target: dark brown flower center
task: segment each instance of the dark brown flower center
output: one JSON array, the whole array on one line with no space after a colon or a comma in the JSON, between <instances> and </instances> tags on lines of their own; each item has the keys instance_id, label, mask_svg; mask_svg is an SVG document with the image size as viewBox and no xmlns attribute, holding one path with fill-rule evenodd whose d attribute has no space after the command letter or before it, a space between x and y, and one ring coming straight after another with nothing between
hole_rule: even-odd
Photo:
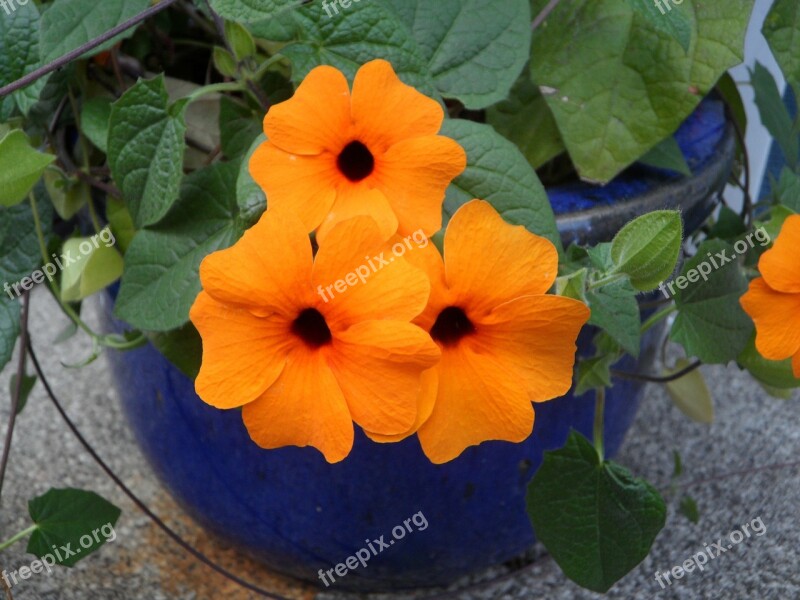
<instances>
[{"instance_id":1,"label":"dark brown flower center","mask_svg":"<svg viewBox=\"0 0 800 600\"><path fill-rule=\"evenodd\" d=\"M441 344L446 346L455 344L464 337L475 332L476 329L462 308L454 306L450 306L440 312L430 332L432 338Z\"/></svg>"},{"instance_id":2,"label":"dark brown flower center","mask_svg":"<svg viewBox=\"0 0 800 600\"><path fill-rule=\"evenodd\" d=\"M331 333L328 327L324 317L319 311L313 308L307 308L302 311L292 323L291 328L292 333L298 336L311 348L318 348L330 343L332 339Z\"/></svg>"},{"instance_id":3,"label":"dark brown flower center","mask_svg":"<svg viewBox=\"0 0 800 600\"><path fill-rule=\"evenodd\" d=\"M355 182L361 181L372 173L374 168L374 157L368 148L362 143L356 140L349 143L342 151L338 157L337 162L338 167L342 174L349 180Z\"/></svg>"}]
</instances>

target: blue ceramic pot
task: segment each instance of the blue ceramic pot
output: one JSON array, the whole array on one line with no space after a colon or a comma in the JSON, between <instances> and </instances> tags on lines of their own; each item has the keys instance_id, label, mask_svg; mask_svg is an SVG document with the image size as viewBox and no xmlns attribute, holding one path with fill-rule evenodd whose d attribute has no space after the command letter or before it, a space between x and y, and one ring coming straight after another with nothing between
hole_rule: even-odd
<instances>
[{"instance_id":1,"label":"blue ceramic pot","mask_svg":"<svg viewBox=\"0 0 800 600\"><path fill-rule=\"evenodd\" d=\"M489 442L466 450L461 457L445 465L433 466L423 454L415 437L389 446L372 443L358 430L353 451L345 461L330 466L315 449L286 448L266 452L251 442L238 411L220 411L205 404L194 394L193 383L150 346L126 353L109 353L110 365L129 422L144 453L168 490L203 527L264 562L275 570L320 584L318 570L328 571L366 547L379 550L381 535L387 547L353 570L343 578L334 573L336 589L391 590L447 584L462 576L519 556L534 543L534 534L525 512L525 489L547 450L562 447L571 427L591 437L594 406L593 394L566 397L537 405L534 434L524 443ZM672 174L634 169L603 190L581 184L551 191L554 202L567 219L583 210L580 227L564 227L565 237L596 241L591 225L615 216L619 205L604 200L613 196L626 199L623 214L647 204L658 193L660 206L684 206L694 220L706 217L712 190L692 187L712 169L719 188L731 163L732 141L718 104L706 102L682 130L681 145L697 168L694 179L676 179ZM619 380L607 396L605 444L610 456L618 450L636 414L642 385ZM619 369L647 369L660 332L654 331L644 342L641 364L625 358ZM121 331L125 326L111 316L112 298L105 296L102 314L108 331ZM588 353L592 332L585 329L579 341L579 352ZM662 193L671 186L677 186L671 202Z\"/></svg>"}]
</instances>

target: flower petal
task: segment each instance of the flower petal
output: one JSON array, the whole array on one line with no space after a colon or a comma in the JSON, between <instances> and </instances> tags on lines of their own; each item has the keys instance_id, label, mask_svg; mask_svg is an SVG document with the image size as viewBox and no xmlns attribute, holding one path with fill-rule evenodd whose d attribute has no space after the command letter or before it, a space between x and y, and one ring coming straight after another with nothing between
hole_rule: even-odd
<instances>
[{"instance_id":1,"label":"flower petal","mask_svg":"<svg viewBox=\"0 0 800 600\"><path fill-rule=\"evenodd\" d=\"M358 71L354 80L351 105L351 112L357 139L363 142L375 153L381 154L398 142L407 138L434 135L439 132L445 114L439 103L400 81L388 61L378 59L364 64Z\"/></svg>"},{"instance_id":2,"label":"flower petal","mask_svg":"<svg viewBox=\"0 0 800 600\"><path fill-rule=\"evenodd\" d=\"M787 293L800 293L800 215L792 215L786 219L779 235L776 239L773 247L762 255L759 261L759 270L769 286L774 290Z\"/></svg>"},{"instance_id":3,"label":"flower petal","mask_svg":"<svg viewBox=\"0 0 800 600\"><path fill-rule=\"evenodd\" d=\"M800 351L800 294L787 294L773 290L763 278L757 278L750 283L749 290L742 296L740 303L747 314L754 320L756 328L756 347L760 354L770 360L785 360Z\"/></svg>"},{"instance_id":4,"label":"flower petal","mask_svg":"<svg viewBox=\"0 0 800 600\"><path fill-rule=\"evenodd\" d=\"M401 434L387 435L376 434L365 430L365 434L372 440L378 443L393 443L398 442L416 433L418 430L430 416L434 407L438 389L438 371L435 367L423 372L420 381L420 391L417 400L417 416L415 421L411 428Z\"/></svg>"},{"instance_id":5,"label":"flower petal","mask_svg":"<svg viewBox=\"0 0 800 600\"><path fill-rule=\"evenodd\" d=\"M292 445L301 447L312 446L319 450L329 463L339 462L349 454L354 441L354 430L345 399L327 362L325 352L298 350L291 355L283 372L274 385L259 398L242 409L243 420L251 438L262 448L271 449Z\"/></svg>"},{"instance_id":6,"label":"flower petal","mask_svg":"<svg viewBox=\"0 0 800 600\"><path fill-rule=\"evenodd\" d=\"M281 319L256 317L244 309L221 304L204 292L200 292L190 312L191 319L203 339L203 361L195 384L197 393L205 402L217 408L226 409L239 407L253 401L275 382L283 370L291 345L286 321Z\"/></svg>"},{"instance_id":7,"label":"flower petal","mask_svg":"<svg viewBox=\"0 0 800 600\"><path fill-rule=\"evenodd\" d=\"M244 233L243 237L230 248L216 252L206 257L200 265L200 277L204 290L217 301L257 309L259 315L277 311L287 317L295 317L298 307L306 302L310 294L312 263L311 243L305 228L293 215L271 208L264 213L256 225Z\"/></svg>"},{"instance_id":8,"label":"flower petal","mask_svg":"<svg viewBox=\"0 0 800 600\"><path fill-rule=\"evenodd\" d=\"M473 200L460 207L453 216L445 233L444 254L447 282L459 302L470 307L470 314L487 313L500 304L522 296L544 294L554 284L558 268L558 255L555 246L547 239L530 233L523 226L513 226L505 222L489 203L479 200Z\"/></svg>"},{"instance_id":9,"label":"flower petal","mask_svg":"<svg viewBox=\"0 0 800 600\"><path fill-rule=\"evenodd\" d=\"M489 316L477 324L478 334L474 338L474 345L484 352L512 365L523 375L529 398L534 401L544 401L563 396L572 387L577 338L581 329L590 317L590 310L584 303L568 298L550 295L522 297L496 307Z\"/></svg>"},{"instance_id":10,"label":"flower petal","mask_svg":"<svg viewBox=\"0 0 800 600\"><path fill-rule=\"evenodd\" d=\"M420 229L430 236L442 226L442 206L446 189L455 177L462 173L466 166L466 153L458 143L444 136L426 136L401 141L392 146L378 161L373 179L376 186L383 191L399 221L399 234L405 235Z\"/></svg>"},{"instance_id":11,"label":"flower petal","mask_svg":"<svg viewBox=\"0 0 800 600\"><path fill-rule=\"evenodd\" d=\"M321 245L327 236L335 225L341 222L357 216L367 216L373 219L378 225L383 238L386 239L397 231L398 225L398 220L385 195L376 189L371 189L364 185L344 183L339 186L334 204L322 222L317 231L317 239Z\"/></svg>"},{"instance_id":12,"label":"flower petal","mask_svg":"<svg viewBox=\"0 0 800 600\"><path fill-rule=\"evenodd\" d=\"M257 148L250 160L249 167L251 175L267 196L269 209L290 210L303 222L307 232L314 230L323 220L334 204L336 196L336 186L341 177L337 169L335 156L325 153L315 156L302 156L285 152L270 142L265 142Z\"/></svg>"},{"instance_id":13,"label":"flower petal","mask_svg":"<svg viewBox=\"0 0 800 600\"><path fill-rule=\"evenodd\" d=\"M525 392L524 385L519 382L520 374L512 365L488 355L480 355L465 342L444 351L439 368L439 384L437 398L432 414L419 430L418 435L424 452L433 463L440 464L452 460L461 454L467 447L491 440L502 440L519 443L532 433L534 418L533 407Z\"/></svg>"},{"instance_id":14,"label":"flower petal","mask_svg":"<svg viewBox=\"0 0 800 600\"><path fill-rule=\"evenodd\" d=\"M367 217L357 217L340 223L334 227L321 245L314 263L313 284L322 300L316 305L324 315L331 331L342 330L357 322L373 319L410 321L424 309L429 295L430 285L424 273L411 265L403 258L395 256L391 250L393 239L386 241L373 220Z\"/></svg>"},{"instance_id":15,"label":"flower petal","mask_svg":"<svg viewBox=\"0 0 800 600\"><path fill-rule=\"evenodd\" d=\"M413 321L425 330L430 331L441 311L452 304L453 299L445 280L445 272L443 258L434 244L430 243L426 246L417 248L405 255L406 260L426 274L430 282L431 290L430 297L424 311Z\"/></svg>"},{"instance_id":16,"label":"flower petal","mask_svg":"<svg viewBox=\"0 0 800 600\"><path fill-rule=\"evenodd\" d=\"M347 142L351 127L350 108L350 93L348 83L344 75L338 70L329 66L320 66L311 70L290 99L271 107L264 119L264 131L268 138L278 147L287 152L303 155L316 155L326 150L337 154Z\"/></svg>"},{"instance_id":17,"label":"flower petal","mask_svg":"<svg viewBox=\"0 0 800 600\"><path fill-rule=\"evenodd\" d=\"M383 435L399 434L409 430L417 418L417 402L421 387L421 375L438 361L440 352L426 332L409 323L382 320L361 322L338 334L334 339L334 351L331 355L331 366L349 407L353 420L366 430Z\"/></svg>"}]
</instances>

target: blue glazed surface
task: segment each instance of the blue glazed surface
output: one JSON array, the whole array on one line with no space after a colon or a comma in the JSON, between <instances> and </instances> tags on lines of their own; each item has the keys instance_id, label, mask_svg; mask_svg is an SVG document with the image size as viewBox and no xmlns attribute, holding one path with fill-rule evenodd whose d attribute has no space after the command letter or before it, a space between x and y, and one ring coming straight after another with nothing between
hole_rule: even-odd
<instances>
[{"instance_id":1,"label":"blue glazed surface","mask_svg":"<svg viewBox=\"0 0 800 600\"><path fill-rule=\"evenodd\" d=\"M416 437L390 446L373 443L358 430L352 454L340 464L329 465L314 448L292 448L264 451L250 441L238 410L222 411L207 406L195 395L192 382L149 346L126 353L109 352L109 360L124 409L141 447L163 483L194 518L206 528L257 557L278 571L317 582L318 569L329 570L381 535L391 541L393 528L421 510L428 523L427 529L409 534L336 583L336 588L393 589L431 586L448 583L466 574L505 561L525 551L534 541L524 504L525 488L546 450L563 446L571 426L590 437L595 403L591 393L577 398L570 396L537 405L534 433L524 444L490 442L467 450L461 457L445 465L432 465L423 454ZM606 447L610 456L617 451L638 410L640 386L619 381L609 393L606 410ZM124 325L111 317L111 301L108 297L103 315L107 328L120 331ZM580 346L586 351L589 333L585 331ZM620 368L636 368L629 358Z\"/></svg>"},{"instance_id":2,"label":"blue glazed surface","mask_svg":"<svg viewBox=\"0 0 800 600\"><path fill-rule=\"evenodd\" d=\"M656 187L680 178L679 174L638 164L634 164L605 186L594 186L579 182L554 187L547 190L554 212L558 215L592 208L599 205L607 205L641 195ZM718 150L720 142L725 134L726 122L724 104L720 101L708 98L703 101L695 112L683 123L675 134L675 138L690 168L694 172L706 165Z\"/></svg>"}]
</instances>

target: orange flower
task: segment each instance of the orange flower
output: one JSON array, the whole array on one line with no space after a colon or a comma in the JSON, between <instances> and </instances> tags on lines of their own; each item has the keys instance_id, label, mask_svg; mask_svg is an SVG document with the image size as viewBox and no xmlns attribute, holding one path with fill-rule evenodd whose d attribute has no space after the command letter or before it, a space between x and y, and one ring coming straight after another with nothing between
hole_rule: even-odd
<instances>
[{"instance_id":1,"label":"orange flower","mask_svg":"<svg viewBox=\"0 0 800 600\"><path fill-rule=\"evenodd\" d=\"M394 436L369 434L375 441L394 441L417 432L425 454L435 463L444 463L457 457L468 447L489 440L523 441L533 432L534 412L531 402L545 401L566 394L572 383L577 334L591 315L587 305L571 299L546 294L555 281L558 267L558 254L553 244L519 226L510 226L484 201L474 200L461 207L452 218L445 235L444 261L437 251L416 250L407 256L427 271L433 287L427 307L415 322L429 332L442 351L442 362L424 374L417 423L406 433Z\"/></svg>"},{"instance_id":2,"label":"orange flower","mask_svg":"<svg viewBox=\"0 0 800 600\"><path fill-rule=\"evenodd\" d=\"M754 321L756 328L756 347L760 354L770 360L784 360L791 357L794 376L800 378L800 215L793 215L787 218L773 247L762 255L759 261L759 267L762 277L751 281L748 292L741 297L741 305Z\"/></svg>"},{"instance_id":3,"label":"orange flower","mask_svg":"<svg viewBox=\"0 0 800 600\"><path fill-rule=\"evenodd\" d=\"M255 151L250 162L250 173L266 193L270 207L290 207L302 220L308 232L319 227L318 236L323 238L335 223L356 215L370 215L386 237L396 232L406 235L420 228L429 236L441 228L441 207L447 185L466 167L466 153L454 140L438 135L444 114L440 104L399 81L389 62L375 59L361 67L355 77L351 94L345 75L333 67L321 66L312 70L298 88L292 98L271 108L263 121L268 140Z\"/></svg>"},{"instance_id":4,"label":"orange flower","mask_svg":"<svg viewBox=\"0 0 800 600\"><path fill-rule=\"evenodd\" d=\"M437 362L441 353L426 332L410 322L424 309L431 287L424 273L400 258L372 275L367 283L358 284L331 298L318 290L345 277L365 261L365 257L386 248L375 221L361 216L335 226L314 259L306 228L295 216L270 210L231 248L211 254L201 263L200 274L203 287L191 311L191 319L203 338L203 362L195 384L198 395L207 403L221 409L243 408L243 420L252 439L261 447L314 446L332 463L346 458L353 444L353 421L368 430L390 435L407 430L416 420L421 373Z\"/></svg>"}]
</instances>

